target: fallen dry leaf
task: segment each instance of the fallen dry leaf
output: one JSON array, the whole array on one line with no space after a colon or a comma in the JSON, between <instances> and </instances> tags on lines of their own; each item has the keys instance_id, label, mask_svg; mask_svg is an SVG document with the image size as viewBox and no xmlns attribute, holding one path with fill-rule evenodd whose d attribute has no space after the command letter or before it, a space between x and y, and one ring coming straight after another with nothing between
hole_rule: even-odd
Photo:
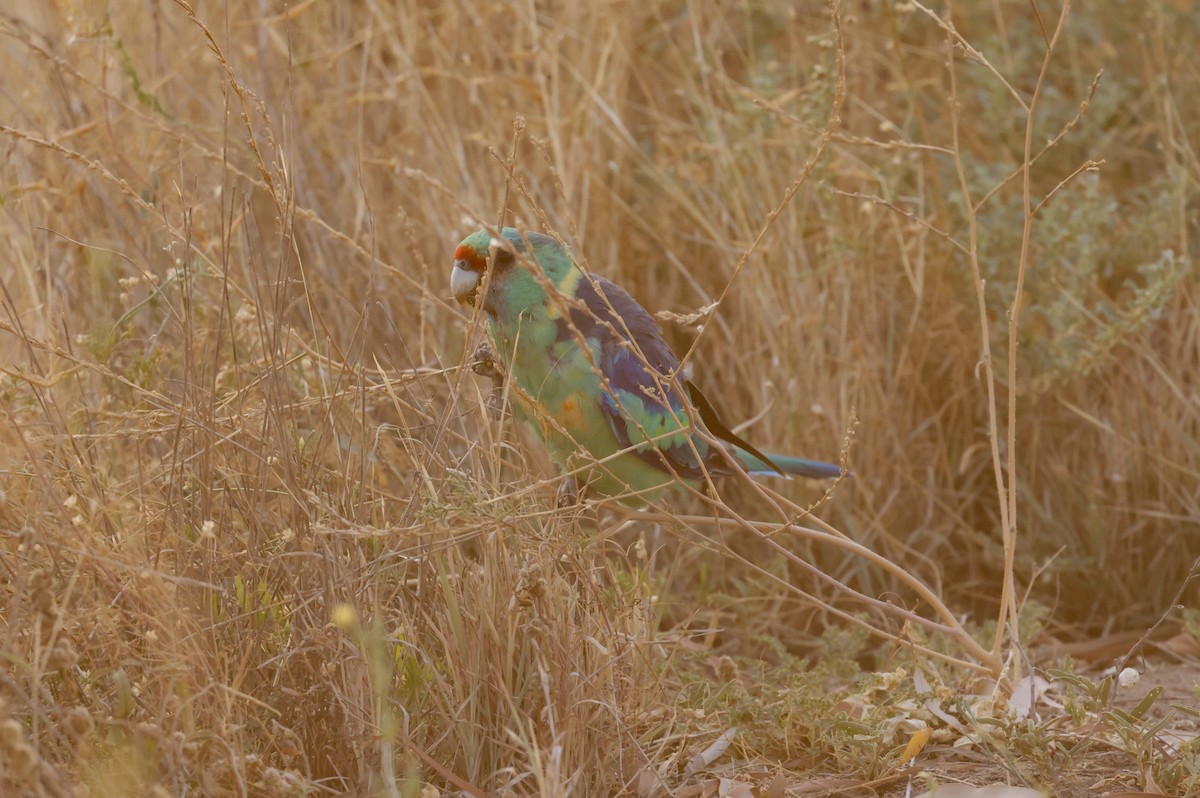
<instances>
[{"instance_id":1,"label":"fallen dry leaf","mask_svg":"<svg viewBox=\"0 0 1200 798\"><path fill-rule=\"evenodd\" d=\"M928 742L932 733L929 728L922 728L913 732L907 745L899 760L899 764L903 765L909 762L922 751Z\"/></svg>"},{"instance_id":2,"label":"fallen dry leaf","mask_svg":"<svg viewBox=\"0 0 1200 798\"><path fill-rule=\"evenodd\" d=\"M923 793L915 798L1045 798L1046 794L1033 789L1000 784L995 784L984 787L978 787L961 784L951 784L937 787L934 791Z\"/></svg>"},{"instance_id":3,"label":"fallen dry leaf","mask_svg":"<svg viewBox=\"0 0 1200 798\"><path fill-rule=\"evenodd\" d=\"M750 785L743 782L724 778L719 779L718 798L755 798L754 794Z\"/></svg>"},{"instance_id":4,"label":"fallen dry leaf","mask_svg":"<svg viewBox=\"0 0 1200 798\"><path fill-rule=\"evenodd\" d=\"M640 798L656 798L664 793L661 779L654 771L647 767L640 770L634 782L634 794Z\"/></svg>"},{"instance_id":5,"label":"fallen dry leaf","mask_svg":"<svg viewBox=\"0 0 1200 798\"><path fill-rule=\"evenodd\" d=\"M736 727L732 727L724 732L709 746L703 751L697 754L690 759L682 775L685 781L700 770L706 767L722 755L728 748L736 735Z\"/></svg>"},{"instance_id":6,"label":"fallen dry leaf","mask_svg":"<svg viewBox=\"0 0 1200 798\"><path fill-rule=\"evenodd\" d=\"M1180 657L1187 658L1200 658L1200 641L1195 637L1185 632L1181 632L1160 644L1162 648Z\"/></svg>"}]
</instances>

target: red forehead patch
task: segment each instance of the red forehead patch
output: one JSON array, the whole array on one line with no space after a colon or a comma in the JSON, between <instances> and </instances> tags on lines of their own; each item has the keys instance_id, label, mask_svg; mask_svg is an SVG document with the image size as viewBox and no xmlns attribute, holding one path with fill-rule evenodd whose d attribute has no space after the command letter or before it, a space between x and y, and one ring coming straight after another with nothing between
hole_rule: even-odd
<instances>
[{"instance_id":1,"label":"red forehead patch","mask_svg":"<svg viewBox=\"0 0 1200 798\"><path fill-rule=\"evenodd\" d=\"M454 257L455 261L465 261L468 265L470 269L481 272L485 270L486 256L478 251L477 249L466 244L459 244L454 253Z\"/></svg>"}]
</instances>

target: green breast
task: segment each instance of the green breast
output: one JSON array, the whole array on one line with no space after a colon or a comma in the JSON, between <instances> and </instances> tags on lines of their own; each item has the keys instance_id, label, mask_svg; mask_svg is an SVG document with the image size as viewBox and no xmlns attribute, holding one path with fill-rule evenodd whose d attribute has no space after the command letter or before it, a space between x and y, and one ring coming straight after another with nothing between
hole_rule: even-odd
<instances>
[{"instance_id":1,"label":"green breast","mask_svg":"<svg viewBox=\"0 0 1200 798\"><path fill-rule=\"evenodd\" d=\"M671 477L632 453L626 453L613 457L621 448L600 402L602 387L598 371L600 356L597 343L585 351L574 338L564 341L557 340L557 328L553 320L525 318L511 338L507 331L493 324L492 332L502 358L508 361L508 374L520 391L514 392L513 405L517 414L537 431L554 462L567 471L604 461L576 475L580 484L587 484L590 494L610 496L662 487L672 482Z\"/></svg>"}]
</instances>

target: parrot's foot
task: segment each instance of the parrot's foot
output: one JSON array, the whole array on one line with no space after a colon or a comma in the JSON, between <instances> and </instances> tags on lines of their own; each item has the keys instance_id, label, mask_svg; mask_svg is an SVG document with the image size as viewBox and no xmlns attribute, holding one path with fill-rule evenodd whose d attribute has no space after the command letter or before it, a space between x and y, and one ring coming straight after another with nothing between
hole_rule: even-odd
<instances>
[{"instance_id":1,"label":"parrot's foot","mask_svg":"<svg viewBox=\"0 0 1200 798\"><path fill-rule=\"evenodd\" d=\"M559 509L570 509L576 507L580 502L580 493L576 477L569 475L562 479L556 493L556 507Z\"/></svg>"},{"instance_id":2,"label":"parrot's foot","mask_svg":"<svg viewBox=\"0 0 1200 798\"><path fill-rule=\"evenodd\" d=\"M477 375L488 378L492 381L492 389L489 394L487 404L489 415L494 419L502 418L504 375L496 365L493 351L487 342L479 345L471 357L470 368Z\"/></svg>"},{"instance_id":3,"label":"parrot's foot","mask_svg":"<svg viewBox=\"0 0 1200 798\"><path fill-rule=\"evenodd\" d=\"M470 368L477 375L489 378L497 385L502 384L504 378L502 373L496 365L494 354L489 344L485 342L479 345L471 357Z\"/></svg>"}]
</instances>

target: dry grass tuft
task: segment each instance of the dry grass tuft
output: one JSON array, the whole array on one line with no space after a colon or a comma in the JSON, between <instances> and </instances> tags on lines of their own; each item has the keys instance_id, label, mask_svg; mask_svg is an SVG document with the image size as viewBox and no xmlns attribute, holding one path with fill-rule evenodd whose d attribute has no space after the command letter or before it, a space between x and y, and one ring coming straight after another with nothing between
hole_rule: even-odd
<instances>
[{"instance_id":1,"label":"dry grass tuft","mask_svg":"<svg viewBox=\"0 0 1200 798\"><path fill-rule=\"evenodd\" d=\"M1145 630L1180 600L1192 606L1200 499L1200 312L1191 254L1197 235L1200 15L1184 0L1074 6L1009 1L929 9L918 3L687 3L239 4L16 2L0 14L0 231L0 568L0 789L34 795L621 794L699 794L710 772L781 795L791 780L835 773L881 791L904 788L918 728L977 752L980 771L1069 793L1100 767L1117 787L1200 790L1200 758L1145 701L1117 708L1113 680L1062 672L1065 709L1048 721L1008 705L1014 691L1051 695L1024 674L1029 650L1117 629ZM466 232L496 221L503 197L519 225L558 231L588 263L670 320L666 332L731 418L752 419L745 435L773 449L832 460L840 450L857 475L824 495L818 485L722 483L720 499L682 492L649 514L554 511L552 473L507 421L488 417L485 385L459 366L481 333L448 298L449 253ZM1170 617L1169 629L1194 637L1196 619Z\"/></svg>"}]
</instances>

